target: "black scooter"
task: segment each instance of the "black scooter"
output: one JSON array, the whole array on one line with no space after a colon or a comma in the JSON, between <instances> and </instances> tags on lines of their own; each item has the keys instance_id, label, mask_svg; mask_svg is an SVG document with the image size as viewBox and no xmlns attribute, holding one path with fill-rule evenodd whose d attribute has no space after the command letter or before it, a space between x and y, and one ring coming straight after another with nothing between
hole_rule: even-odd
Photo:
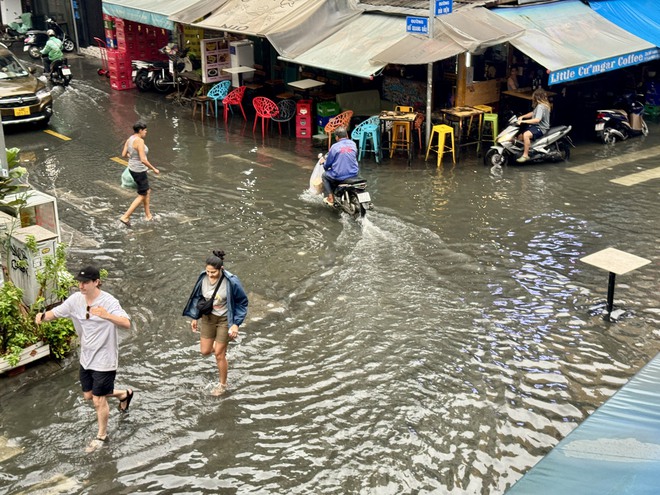
<instances>
[{"instance_id":1,"label":"black scooter","mask_svg":"<svg viewBox=\"0 0 660 495\"><path fill-rule=\"evenodd\" d=\"M648 126L644 120L645 107L641 100L644 95L632 93L626 93L614 103L614 109L597 110L595 129L596 136L603 144L614 144L617 140L622 141L632 137L643 135L647 136L649 132Z\"/></svg>"},{"instance_id":2,"label":"black scooter","mask_svg":"<svg viewBox=\"0 0 660 495\"><path fill-rule=\"evenodd\" d=\"M48 29L52 29L56 35L62 42L62 50L65 52L71 52L75 50L75 43L51 17L46 20L47 25L47 31L36 30L28 30L24 39L24 46L23 50L29 54L33 59L37 59L41 58L41 51L45 46L49 38L47 34Z\"/></svg>"},{"instance_id":3,"label":"black scooter","mask_svg":"<svg viewBox=\"0 0 660 495\"><path fill-rule=\"evenodd\" d=\"M51 62L50 80L53 85L60 85L64 87L68 86L72 78L72 73L70 68L68 64L68 60L66 58L58 61Z\"/></svg>"}]
</instances>

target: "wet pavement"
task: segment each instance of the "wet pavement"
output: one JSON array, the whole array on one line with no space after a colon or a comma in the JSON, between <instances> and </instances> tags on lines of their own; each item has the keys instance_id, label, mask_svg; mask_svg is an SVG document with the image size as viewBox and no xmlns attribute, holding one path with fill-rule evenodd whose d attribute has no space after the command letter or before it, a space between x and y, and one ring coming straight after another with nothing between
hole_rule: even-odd
<instances>
[{"instance_id":1,"label":"wet pavement","mask_svg":"<svg viewBox=\"0 0 660 495\"><path fill-rule=\"evenodd\" d=\"M626 186L611 181L657 166L660 126L650 123L651 136L607 147L591 142L578 143L569 163L489 169L469 149L457 166L399 158L379 165L367 158L362 165L376 209L359 223L328 209L305 191L318 149L306 141L271 133L265 140L236 114L228 124L191 119L192 111L158 95L111 91L91 60L75 58L73 86L55 90L55 115L49 127L70 141L33 129L7 132L7 146L22 148L34 187L57 196L72 268L93 260L110 272L105 288L120 300L135 322L131 331L122 333L118 387L129 386L137 391L128 416L111 409L109 446L90 455L83 449L95 433L95 412L80 397L75 359L66 360L49 374L32 367L36 380L0 377L0 493L379 493L497 494L502 493L659 351L657 179ZM227 251L227 268L240 277L251 298L248 320L229 352L229 394L219 399L209 395L216 376L212 359L199 357L197 342L181 312L207 254L218 247ZM148 122L149 159L163 173L152 178L154 222L145 222L139 211L128 230L117 220L134 196L119 185L122 166L113 161L138 117ZM606 298L607 274L580 262L580 258L610 246L653 260L653 264L618 279L614 302L628 313L619 323L609 323L588 310Z\"/></svg>"}]
</instances>

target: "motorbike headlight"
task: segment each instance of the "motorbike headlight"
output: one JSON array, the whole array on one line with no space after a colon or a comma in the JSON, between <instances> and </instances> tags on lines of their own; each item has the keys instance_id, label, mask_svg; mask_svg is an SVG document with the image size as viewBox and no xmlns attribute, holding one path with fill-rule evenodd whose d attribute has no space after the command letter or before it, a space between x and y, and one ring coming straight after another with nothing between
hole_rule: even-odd
<instances>
[{"instance_id":1,"label":"motorbike headlight","mask_svg":"<svg viewBox=\"0 0 660 495\"><path fill-rule=\"evenodd\" d=\"M36 96L41 100L42 100L50 96L51 94L51 92L49 88L48 87L44 87L36 92Z\"/></svg>"}]
</instances>

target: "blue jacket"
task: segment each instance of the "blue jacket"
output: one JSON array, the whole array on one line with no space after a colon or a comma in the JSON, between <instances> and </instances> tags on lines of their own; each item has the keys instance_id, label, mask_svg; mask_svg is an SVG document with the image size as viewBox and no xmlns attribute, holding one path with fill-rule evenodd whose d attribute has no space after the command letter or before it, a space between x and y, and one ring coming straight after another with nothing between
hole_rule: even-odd
<instances>
[{"instance_id":1,"label":"blue jacket","mask_svg":"<svg viewBox=\"0 0 660 495\"><path fill-rule=\"evenodd\" d=\"M328 177L338 180L342 180L357 176L359 172L357 157L357 147L354 141L345 137L333 144L327 156L324 164L324 168Z\"/></svg>"},{"instance_id":2,"label":"blue jacket","mask_svg":"<svg viewBox=\"0 0 660 495\"><path fill-rule=\"evenodd\" d=\"M248 298L238 278L225 269L224 272L227 283L227 315L229 328L235 324L239 326L242 324L247 314L248 304ZM202 282L207 273L204 270L198 278L193 290L183 312L183 316L186 316L196 320L200 318L197 308L197 304L202 296Z\"/></svg>"}]
</instances>

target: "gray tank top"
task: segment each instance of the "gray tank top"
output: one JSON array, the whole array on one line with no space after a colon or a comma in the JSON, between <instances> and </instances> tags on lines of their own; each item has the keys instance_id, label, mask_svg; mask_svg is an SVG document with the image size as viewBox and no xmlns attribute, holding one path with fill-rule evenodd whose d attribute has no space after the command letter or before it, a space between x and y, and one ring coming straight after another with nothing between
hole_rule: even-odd
<instances>
[{"instance_id":1,"label":"gray tank top","mask_svg":"<svg viewBox=\"0 0 660 495\"><path fill-rule=\"evenodd\" d=\"M138 151L133 148L133 142L136 136L131 136L128 140L127 146L127 150L129 154L128 159L128 165L129 169L135 172L144 172L149 169L141 162ZM149 150L145 142L144 149L146 156Z\"/></svg>"}]
</instances>

